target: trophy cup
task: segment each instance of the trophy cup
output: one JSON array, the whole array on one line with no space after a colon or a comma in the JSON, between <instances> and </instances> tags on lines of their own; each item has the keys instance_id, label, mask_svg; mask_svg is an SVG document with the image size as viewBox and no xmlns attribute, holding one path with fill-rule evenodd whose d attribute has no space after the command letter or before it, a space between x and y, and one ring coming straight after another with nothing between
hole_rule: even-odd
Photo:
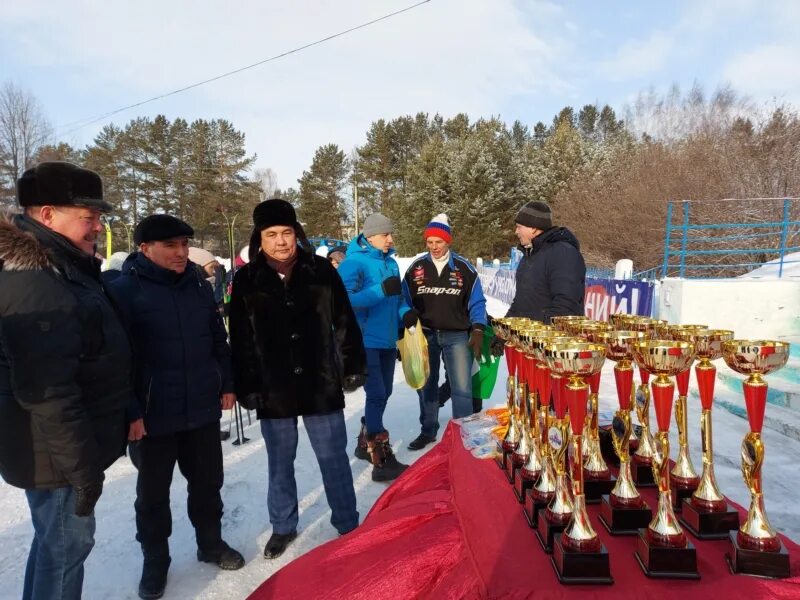
<instances>
[{"instance_id":1,"label":"trophy cup","mask_svg":"<svg viewBox=\"0 0 800 600\"><path fill-rule=\"evenodd\" d=\"M542 464L539 419L538 394L536 390L536 360L533 354L532 345L540 331L546 331L551 328L545 326L525 330L521 335L523 346L525 350L523 361L523 370L528 387L527 404L529 411L526 416L526 435L528 439L529 451L525 462L520 465L514 481L514 492L519 502L524 503L527 491L532 488L541 471Z\"/></svg>"},{"instance_id":2,"label":"trophy cup","mask_svg":"<svg viewBox=\"0 0 800 600\"><path fill-rule=\"evenodd\" d=\"M671 501L669 451L669 431L675 385L669 378L687 369L694 357L694 346L688 342L657 340L646 340L633 345L633 354L637 363L656 375L656 379L651 384L658 426L657 443L652 465L658 480L659 498L656 514L646 529L640 530L637 544L636 557L645 575L655 578L673 578L698 579L696 549L688 540L676 518Z\"/></svg>"},{"instance_id":3,"label":"trophy cup","mask_svg":"<svg viewBox=\"0 0 800 600\"><path fill-rule=\"evenodd\" d=\"M567 379L562 370L563 362L553 353L560 345L549 344L544 350L544 355L551 372L552 391L555 419L548 432L548 441L551 447L551 453L556 476L553 494L546 508L537 518L537 537L545 552L552 553L555 534L563 531L570 519L573 508L572 496L567 471L566 460L568 451L569 429L565 389L567 384ZM577 343L571 338L567 343ZM580 455L575 459L580 463Z\"/></svg>"},{"instance_id":4,"label":"trophy cup","mask_svg":"<svg viewBox=\"0 0 800 600\"><path fill-rule=\"evenodd\" d=\"M584 474L581 448L590 386L583 380L601 369L605 360L605 345L579 342L551 346L551 369L560 370L561 375L570 379L563 392L569 408L569 423L572 429L573 457L571 464L571 472L573 499L573 510L568 524L563 533L555 535L552 563L560 582L564 584L612 584L608 552L591 525L587 511L583 486Z\"/></svg>"},{"instance_id":5,"label":"trophy cup","mask_svg":"<svg viewBox=\"0 0 800 600\"><path fill-rule=\"evenodd\" d=\"M515 423L517 431L517 443L511 453L510 459L506 464L505 473L509 483L513 484L517 468L526 460L529 449L529 441L525 435L526 426L523 420L523 414L525 410L527 387L523 370L523 352L521 348L521 334L525 327L530 323L530 319L517 318L511 327L510 341L512 345L511 351L515 372L515 384L513 390L515 413Z\"/></svg>"},{"instance_id":6,"label":"trophy cup","mask_svg":"<svg viewBox=\"0 0 800 600\"><path fill-rule=\"evenodd\" d=\"M729 531L737 529L739 525L739 513L729 505L719 489L714 476L711 411L713 406L713 398L716 375L716 369L711 361L722 357L722 344L733 339L733 332L726 330L698 329L683 329L673 332L676 339L693 343L696 349L696 356L699 361L695 368L702 408L701 425L701 435L703 454L703 471L698 486L690 498L683 498L680 522L698 539L727 539Z\"/></svg>"},{"instance_id":7,"label":"trophy cup","mask_svg":"<svg viewBox=\"0 0 800 600\"><path fill-rule=\"evenodd\" d=\"M765 450L761 435L766 405L768 385L762 377L781 368L786 364L789 354L789 343L770 341L731 340L723 344L723 355L725 361L732 370L749 376L743 383L743 387L750 430L743 440L741 454L743 478L751 494L751 502L746 520L736 533L729 532L731 548L727 558L732 572L775 578L785 578L790 576L789 554L769 522L765 511L763 495L762 472Z\"/></svg>"},{"instance_id":8,"label":"trophy cup","mask_svg":"<svg viewBox=\"0 0 800 600\"><path fill-rule=\"evenodd\" d=\"M654 487L656 483L652 467L653 457L655 452L653 438L650 431L649 410L651 399L650 390L648 385L650 374L647 369L637 362L641 382L635 392L635 406L637 417L641 427L638 445L631 464L633 480L637 487ZM628 324L632 330L642 332L646 340L653 338L656 328L655 320L648 318L637 317L629 320Z\"/></svg>"},{"instance_id":9,"label":"trophy cup","mask_svg":"<svg viewBox=\"0 0 800 600\"><path fill-rule=\"evenodd\" d=\"M544 355L545 347L551 342L565 342L571 339L560 332L552 331L538 331L531 345L536 362L534 379L539 401L539 407L541 467L539 475L531 489L526 493L523 511L530 527L536 530L539 513L546 508L553 496L555 489L556 476L551 449L548 439L551 422L549 410L551 402L552 380L550 370Z\"/></svg>"},{"instance_id":10,"label":"trophy cup","mask_svg":"<svg viewBox=\"0 0 800 600\"><path fill-rule=\"evenodd\" d=\"M498 445L499 455L497 459L498 466L506 472L510 463L510 455L519 443L520 439L520 430L516 421L516 402L515 398L516 386L516 356L511 338L511 325L509 319L501 319L502 324L497 330L498 336L505 341L504 350L508 371L506 390L507 405L509 413L509 423L504 439Z\"/></svg>"},{"instance_id":11,"label":"trophy cup","mask_svg":"<svg viewBox=\"0 0 800 600\"><path fill-rule=\"evenodd\" d=\"M638 535L639 529L647 526L652 518L652 512L636 488L631 475L629 446L632 427L631 416L631 400L633 383L632 346L643 340L644 335L641 331L612 331L607 346L606 356L617 363L614 368L616 387L620 409L616 413L612 423L612 441L619 460L619 474L614 487L608 496L603 496L599 520L612 535Z\"/></svg>"}]
</instances>

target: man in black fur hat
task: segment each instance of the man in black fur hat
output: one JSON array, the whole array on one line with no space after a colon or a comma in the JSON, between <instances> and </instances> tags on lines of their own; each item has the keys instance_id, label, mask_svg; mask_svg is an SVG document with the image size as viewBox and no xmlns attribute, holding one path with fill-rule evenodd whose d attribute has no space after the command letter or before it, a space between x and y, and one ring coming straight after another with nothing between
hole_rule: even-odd
<instances>
[{"instance_id":1,"label":"man in black fur hat","mask_svg":"<svg viewBox=\"0 0 800 600\"><path fill-rule=\"evenodd\" d=\"M235 273L230 310L230 329L236 390L239 401L247 408L256 409L268 455L268 510L273 532L264 550L265 557L272 559L281 555L297 534L298 502L294 468L298 440L297 419L301 416L319 465L326 496L332 512L331 523L342 535L359 525L351 470L346 450L347 436L343 412L344 400L343 388L351 392L365 383L366 363L360 330L341 279L329 261L300 247L299 242L307 246L307 240L291 205L283 200L273 199L260 203L253 212L254 227L250 244L250 262Z\"/></svg>"},{"instance_id":2,"label":"man in black fur hat","mask_svg":"<svg viewBox=\"0 0 800 600\"><path fill-rule=\"evenodd\" d=\"M0 221L0 473L7 483L25 490L35 531L24 578L23 598L77 598L81 596L85 561L94 544L94 507L103 490L104 471L124 452L126 432L125 409L133 395L130 385L130 345L122 325L101 284L99 261L94 258L96 237L102 232L101 214L112 209L104 200L101 179L96 173L69 163L47 161L25 171L18 181L18 201L25 213Z\"/></svg>"}]
</instances>

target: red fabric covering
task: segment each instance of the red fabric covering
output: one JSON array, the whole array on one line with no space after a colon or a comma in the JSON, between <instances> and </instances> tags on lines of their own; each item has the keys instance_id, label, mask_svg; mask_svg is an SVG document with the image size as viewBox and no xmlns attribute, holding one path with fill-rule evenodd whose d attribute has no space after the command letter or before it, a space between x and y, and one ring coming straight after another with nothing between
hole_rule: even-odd
<instances>
[{"instance_id":1,"label":"red fabric covering","mask_svg":"<svg viewBox=\"0 0 800 600\"><path fill-rule=\"evenodd\" d=\"M610 537L597 521L598 505L589 508L593 523L610 554L614 586L562 586L558 582L548 556L541 549L533 531L528 527L511 487L493 461L475 459L462 446L457 425L450 423L441 442L411 467L381 496L361 526L348 535L325 544L290 563L267 580L249 597L256 600L284 598L368 599L403 600L414 598L448 599L497 598L564 598L581 594L581 598L757 598L800 599L800 546L782 537L791 555L791 579L779 581L731 575L724 559L728 541L699 541L691 538L697 549L700 581L649 579L642 573L634 557L636 537ZM655 494L651 489L643 492L651 507L655 507Z\"/></svg>"}]
</instances>

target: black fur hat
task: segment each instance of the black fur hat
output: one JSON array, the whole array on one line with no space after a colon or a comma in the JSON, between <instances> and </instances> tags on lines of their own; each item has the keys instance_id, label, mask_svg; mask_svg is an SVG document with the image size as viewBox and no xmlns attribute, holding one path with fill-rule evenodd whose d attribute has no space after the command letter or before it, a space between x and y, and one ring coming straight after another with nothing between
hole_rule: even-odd
<instances>
[{"instance_id":1,"label":"black fur hat","mask_svg":"<svg viewBox=\"0 0 800 600\"><path fill-rule=\"evenodd\" d=\"M136 227L133 234L135 246L138 246L143 243L157 241L162 241L180 237L193 237L194 233L193 229L185 222L175 217L164 214L157 214L146 217Z\"/></svg>"},{"instance_id":2,"label":"black fur hat","mask_svg":"<svg viewBox=\"0 0 800 600\"><path fill-rule=\"evenodd\" d=\"M260 232L272 226L283 225L293 228L302 248L308 249L309 243L305 233L297 218L294 207L287 201L277 198L273 198L260 203L253 209L253 219L254 229L251 235L249 249L250 261L254 260L260 250L261 241Z\"/></svg>"},{"instance_id":3,"label":"black fur hat","mask_svg":"<svg viewBox=\"0 0 800 600\"><path fill-rule=\"evenodd\" d=\"M24 171L17 183L19 205L22 207L50 205L55 206L75 206L92 208L107 212L112 210L112 205L103 200L103 190L102 181L97 173L68 162L51 161L41 163Z\"/></svg>"}]
</instances>

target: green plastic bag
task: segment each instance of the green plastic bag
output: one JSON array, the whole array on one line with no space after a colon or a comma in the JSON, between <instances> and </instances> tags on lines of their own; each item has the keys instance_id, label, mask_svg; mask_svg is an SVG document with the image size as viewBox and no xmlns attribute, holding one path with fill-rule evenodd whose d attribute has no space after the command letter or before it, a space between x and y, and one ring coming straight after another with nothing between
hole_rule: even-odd
<instances>
[{"instance_id":1,"label":"green plastic bag","mask_svg":"<svg viewBox=\"0 0 800 600\"><path fill-rule=\"evenodd\" d=\"M500 358L491 355L490 346L494 336L494 329L488 324L484 330L481 361L473 361L472 392L473 398L488 399L491 397L496 381L500 362Z\"/></svg>"},{"instance_id":2,"label":"green plastic bag","mask_svg":"<svg viewBox=\"0 0 800 600\"><path fill-rule=\"evenodd\" d=\"M400 352L403 370L406 382L410 387L417 390L422 388L426 384L430 371L427 340L423 332L421 324L417 320L417 325L412 328L413 332L409 329L405 329L404 336L396 344Z\"/></svg>"}]
</instances>

